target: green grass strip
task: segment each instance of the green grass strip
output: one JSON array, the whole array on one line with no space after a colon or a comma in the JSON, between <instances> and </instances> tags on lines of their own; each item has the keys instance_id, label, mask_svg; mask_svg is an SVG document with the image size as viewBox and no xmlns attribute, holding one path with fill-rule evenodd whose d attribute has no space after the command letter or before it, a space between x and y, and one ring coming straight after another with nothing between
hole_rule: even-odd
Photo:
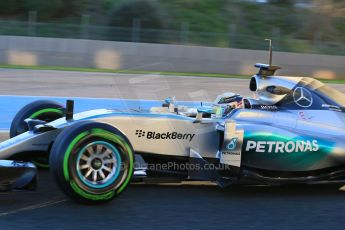
<instances>
[{"instance_id":1,"label":"green grass strip","mask_svg":"<svg viewBox=\"0 0 345 230\"><path fill-rule=\"evenodd\" d=\"M246 75L221 74L214 73L210 73L188 72L178 72L156 71L134 70L125 69L125 70L102 69L96 68L89 68L73 67L51 66L35 66L13 65L0 65L0 68L19 69L42 70L48 70L67 71L90 72L113 73L136 74L158 74L162 75L181 76L205 77L225 78L248 79L252 76ZM341 84L345 84L345 79L338 79L332 80L318 79L325 83Z\"/></svg>"}]
</instances>

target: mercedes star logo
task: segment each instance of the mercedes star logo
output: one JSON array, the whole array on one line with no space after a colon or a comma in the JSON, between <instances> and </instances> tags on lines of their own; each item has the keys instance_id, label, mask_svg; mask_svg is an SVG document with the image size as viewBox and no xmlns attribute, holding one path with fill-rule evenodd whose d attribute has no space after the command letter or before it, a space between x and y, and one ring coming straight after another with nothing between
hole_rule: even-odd
<instances>
[{"instance_id":1,"label":"mercedes star logo","mask_svg":"<svg viewBox=\"0 0 345 230\"><path fill-rule=\"evenodd\" d=\"M301 107L307 108L311 106L313 104L313 100L312 93L308 90L302 87L298 87L294 90L293 94L293 98L295 103Z\"/></svg>"}]
</instances>

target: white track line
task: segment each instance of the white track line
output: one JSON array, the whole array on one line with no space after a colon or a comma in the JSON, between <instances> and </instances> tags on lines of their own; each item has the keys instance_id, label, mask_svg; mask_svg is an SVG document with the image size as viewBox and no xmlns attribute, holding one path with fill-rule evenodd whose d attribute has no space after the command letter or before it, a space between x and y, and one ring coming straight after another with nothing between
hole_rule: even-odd
<instances>
[{"instance_id":1,"label":"white track line","mask_svg":"<svg viewBox=\"0 0 345 230\"><path fill-rule=\"evenodd\" d=\"M25 207L21 208L6 212L0 213L0 217L6 216L9 215L16 214L23 211L28 211L33 210L50 206L65 202L67 200L65 199L61 200L55 201L50 201L38 204L32 205Z\"/></svg>"}]
</instances>

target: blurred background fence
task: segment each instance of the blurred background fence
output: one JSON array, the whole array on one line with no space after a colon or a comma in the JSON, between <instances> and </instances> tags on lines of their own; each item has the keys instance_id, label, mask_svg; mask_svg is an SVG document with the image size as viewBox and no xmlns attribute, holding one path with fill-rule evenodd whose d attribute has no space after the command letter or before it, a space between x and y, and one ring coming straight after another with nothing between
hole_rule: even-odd
<instances>
[{"instance_id":1,"label":"blurred background fence","mask_svg":"<svg viewBox=\"0 0 345 230\"><path fill-rule=\"evenodd\" d=\"M226 48L182 45L130 42L104 41L84 39L56 38L31 37L27 36L0 36L0 63L14 65L45 66L82 67L108 69L149 71L185 72L194 73L211 73L249 75L254 74L257 70L252 66L257 62L267 63L268 56L268 52L259 50ZM282 66L284 68L278 73L296 76L310 76L318 78L331 79L345 79L345 56L337 56L313 54L302 54L286 52L274 52L273 64Z\"/></svg>"},{"instance_id":2,"label":"blurred background fence","mask_svg":"<svg viewBox=\"0 0 345 230\"><path fill-rule=\"evenodd\" d=\"M330 55L345 55L345 44L341 42L321 40L322 34L316 32L312 40L299 39L285 34L281 34L280 28L275 27L270 31L262 32L257 36L238 31L236 24L229 24L227 33L213 32L204 32L189 30L189 23L182 23L179 30L142 28L140 19L133 19L131 27L122 27L93 25L89 23L89 15L82 16L80 24L37 22L35 18L35 12L31 12L28 21L10 20L0 20L0 35L28 36L39 37L50 37L97 40L134 42L147 43L174 44L203 46L260 50L267 50L267 44L263 38L272 38L274 42L274 49L277 51L301 53L327 54Z\"/></svg>"},{"instance_id":3,"label":"blurred background fence","mask_svg":"<svg viewBox=\"0 0 345 230\"><path fill-rule=\"evenodd\" d=\"M345 1L333 0L233 0L115 0L12 0L0 2L0 63L16 65L51 65L60 66L163 71L223 73L249 75L256 71L252 68L253 62L267 62L267 43L263 40L270 37L274 43L274 64L283 66L282 74L306 75L329 79L345 77Z\"/></svg>"}]
</instances>

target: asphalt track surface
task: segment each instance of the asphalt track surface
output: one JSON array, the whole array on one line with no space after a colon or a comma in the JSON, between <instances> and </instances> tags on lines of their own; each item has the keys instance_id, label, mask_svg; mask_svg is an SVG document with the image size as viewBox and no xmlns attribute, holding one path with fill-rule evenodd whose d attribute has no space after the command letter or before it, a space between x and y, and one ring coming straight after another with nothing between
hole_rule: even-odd
<instances>
[{"instance_id":1,"label":"asphalt track surface","mask_svg":"<svg viewBox=\"0 0 345 230\"><path fill-rule=\"evenodd\" d=\"M344 229L345 223L345 191L339 190L339 186L310 186L266 187L239 187L224 189L209 185L195 185L191 184L177 185L132 185L118 198L111 203L101 206L82 206L67 199L57 188L48 171L41 171L39 186L37 192L22 192L0 193L0 229L148 229L284 229ZM168 96L176 95L179 100L210 101L220 92L233 91L250 97L247 90L248 80L182 77L147 75L134 75L45 71L16 70L0 69L0 95L22 95L66 97L126 98L133 99L162 99ZM345 92L345 85L335 85L340 91Z\"/></svg>"}]
</instances>

